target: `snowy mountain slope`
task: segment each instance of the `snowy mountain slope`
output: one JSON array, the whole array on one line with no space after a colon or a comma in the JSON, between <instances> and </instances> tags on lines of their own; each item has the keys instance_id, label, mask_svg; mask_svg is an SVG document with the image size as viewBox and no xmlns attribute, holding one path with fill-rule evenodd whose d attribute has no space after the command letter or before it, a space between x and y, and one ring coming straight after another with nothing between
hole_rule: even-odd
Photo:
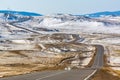
<instances>
[{"instance_id":1,"label":"snowy mountain slope","mask_svg":"<svg viewBox=\"0 0 120 80\"><path fill-rule=\"evenodd\" d=\"M96 17L109 16L120 16L120 11L108 12L110 11L104 11L106 12L101 12L89 14L86 14L86 16L91 17Z\"/></svg>"},{"instance_id":2,"label":"snowy mountain slope","mask_svg":"<svg viewBox=\"0 0 120 80\"><path fill-rule=\"evenodd\" d=\"M54 14L56 15L52 15L40 16L34 17L31 19L22 23L19 23L15 25L24 26L22 27L26 26L28 28L40 28L55 29L60 30L58 31L62 32L62 30L66 29L72 31L86 32L93 33L119 33L120 31L120 20L119 22L120 17L119 16L115 17L112 16L108 17L109 16L105 17L95 18L91 18L84 16L77 16L66 14Z\"/></svg>"},{"instance_id":3,"label":"snowy mountain slope","mask_svg":"<svg viewBox=\"0 0 120 80\"><path fill-rule=\"evenodd\" d=\"M32 32L38 33L42 33L46 32L48 33L52 32L50 33L59 32L72 33L76 32L75 33L83 32L90 33L115 33L119 34L120 32L120 16L107 16L96 18L91 18L84 16L77 16L69 14L56 14L41 16L25 16L16 14L6 13L8 14L4 13L0 13L0 17L1 25L7 29L8 31L12 30L11 32L12 32L16 31L15 32L16 35L17 31L21 30L23 31L19 31L23 33L23 34L27 32L28 33L34 33ZM6 23L8 23L7 28L6 27ZM13 31L13 27L16 28L16 30L14 28L14 31ZM3 31L0 32L5 32L7 31L4 31L4 28Z\"/></svg>"}]
</instances>

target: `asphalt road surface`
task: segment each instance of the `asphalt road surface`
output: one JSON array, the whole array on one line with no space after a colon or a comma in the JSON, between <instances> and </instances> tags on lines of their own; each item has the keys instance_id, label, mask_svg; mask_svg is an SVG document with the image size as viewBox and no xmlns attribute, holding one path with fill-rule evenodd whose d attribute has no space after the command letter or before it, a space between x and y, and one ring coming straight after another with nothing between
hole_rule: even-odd
<instances>
[{"instance_id":1,"label":"asphalt road surface","mask_svg":"<svg viewBox=\"0 0 120 80\"><path fill-rule=\"evenodd\" d=\"M97 71L97 69L101 68L103 65L103 60L104 50L103 46L99 45L95 46L97 47L97 50L95 59L93 65L89 68L74 70L68 70L70 71L64 70L54 71L50 71L36 72L29 74L22 75L10 77L5 78L1 78L0 80L86 80L93 74Z\"/></svg>"}]
</instances>

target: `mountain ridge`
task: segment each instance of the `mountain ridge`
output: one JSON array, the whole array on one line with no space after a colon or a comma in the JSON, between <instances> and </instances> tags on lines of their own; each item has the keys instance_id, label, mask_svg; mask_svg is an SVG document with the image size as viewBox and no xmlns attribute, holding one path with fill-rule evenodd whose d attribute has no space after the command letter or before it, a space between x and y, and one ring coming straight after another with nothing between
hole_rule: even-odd
<instances>
[{"instance_id":1,"label":"mountain ridge","mask_svg":"<svg viewBox=\"0 0 120 80\"><path fill-rule=\"evenodd\" d=\"M26 16L42 16L42 14L32 12L22 11L17 11L5 10L0 10L0 13L4 13L15 14Z\"/></svg>"},{"instance_id":2,"label":"mountain ridge","mask_svg":"<svg viewBox=\"0 0 120 80\"><path fill-rule=\"evenodd\" d=\"M120 11L105 11L101 12L98 12L89 14L85 14L85 16L92 17L96 17L109 16L120 16Z\"/></svg>"}]
</instances>

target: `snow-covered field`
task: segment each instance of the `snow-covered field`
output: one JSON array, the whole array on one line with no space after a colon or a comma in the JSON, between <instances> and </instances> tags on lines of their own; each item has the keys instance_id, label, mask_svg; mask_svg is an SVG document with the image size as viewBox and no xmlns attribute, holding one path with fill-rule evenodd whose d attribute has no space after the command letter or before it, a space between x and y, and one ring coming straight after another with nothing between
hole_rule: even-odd
<instances>
[{"instance_id":1,"label":"snow-covered field","mask_svg":"<svg viewBox=\"0 0 120 80\"><path fill-rule=\"evenodd\" d=\"M119 19L119 17L115 18L114 17L114 21L111 17L109 17L102 19L103 18L94 19L82 16L83 17L78 16L68 15L60 14L62 15L52 15L51 17L51 15L39 17L35 17L31 20L29 20L25 22L17 24L15 25L24 26L22 27L26 26L26 28L34 28L32 27L40 28L55 29L59 30L60 32L64 32L68 31L65 29L71 30L70 32L72 33L79 30L80 32L95 33L115 33L119 34L120 30L120 28L118 24L120 24ZM117 22L117 23L115 22L116 20Z\"/></svg>"}]
</instances>

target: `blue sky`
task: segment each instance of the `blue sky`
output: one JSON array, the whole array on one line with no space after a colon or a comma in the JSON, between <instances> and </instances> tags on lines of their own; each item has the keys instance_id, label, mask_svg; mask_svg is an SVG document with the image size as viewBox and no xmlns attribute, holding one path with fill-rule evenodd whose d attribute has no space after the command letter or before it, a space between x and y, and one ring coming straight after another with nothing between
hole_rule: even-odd
<instances>
[{"instance_id":1,"label":"blue sky","mask_svg":"<svg viewBox=\"0 0 120 80\"><path fill-rule=\"evenodd\" d=\"M43 14L61 13L76 14L76 15L79 14L84 14L97 12L106 11L116 11L120 10L120 0L1 0L0 4L0 8L1 10L5 10L9 8L9 9L13 10L22 11L26 11L35 12Z\"/></svg>"}]
</instances>

